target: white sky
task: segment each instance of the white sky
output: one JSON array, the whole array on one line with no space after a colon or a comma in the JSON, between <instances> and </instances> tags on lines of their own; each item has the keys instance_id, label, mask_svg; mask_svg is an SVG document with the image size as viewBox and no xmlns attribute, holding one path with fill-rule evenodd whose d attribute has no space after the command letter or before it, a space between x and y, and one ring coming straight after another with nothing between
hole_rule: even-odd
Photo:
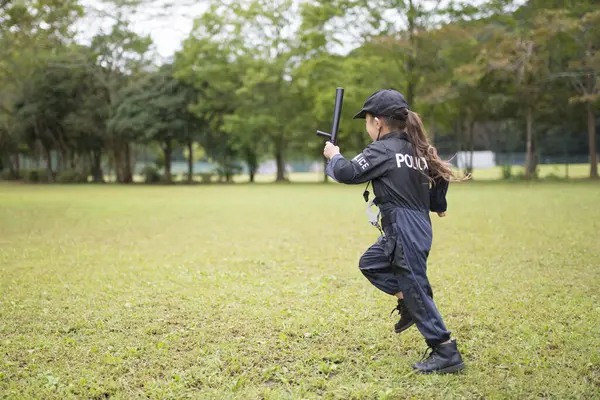
<instances>
[{"instance_id":1,"label":"white sky","mask_svg":"<svg viewBox=\"0 0 600 400\"><path fill-rule=\"evenodd\" d=\"M198 0L149 0L150 7L143 8L140 14L129 16L132 29L139 34L150 35L154 43L159 58L168 58L181 48L182 41L187 38L192 28L194 19L200 16L207 8L208 1ZM109 15L113 12L99 0L81 0L89 15L78 24L79 36L81 41L86 42L92 37L103 29L109 30L113 20ZM161 8L167 3L177 3L177 5L166 10Z\"/></svg>"},{"instance_id":2,"label":"white sky","mask_svg":"<svg viewBox=\"0 0 600 400\"><path fill-rule=\"evenodd\" d=\"M209 0L144 0L150 5L142 9L142 13L137 15L131 14L129 18L132 23L132 27L138 34L150 34L153 39L159 61L167 59L180 49L183 41L187 38L192 28L194 19L200 16L208 7ZM108 16L111 12L101 0L81 0L82 4L87 7L89 14L78 26L81 41L86 42L103 28L108 29L111 25L111 18ZM481 4L486 0L458 0L474 4ZM162 7L168 3L175 4L166 10ZM522 4L526 0L517 0ZM430 3L434 0L423 0ZM352 40L349 34L348 43Z\"/></svg>"}]
</instances>

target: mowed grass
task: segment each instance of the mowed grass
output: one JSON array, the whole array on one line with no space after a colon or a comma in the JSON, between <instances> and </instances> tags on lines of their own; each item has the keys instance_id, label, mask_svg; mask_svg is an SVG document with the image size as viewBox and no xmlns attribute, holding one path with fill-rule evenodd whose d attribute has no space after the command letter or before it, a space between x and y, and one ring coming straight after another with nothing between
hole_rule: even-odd
<instances>
[{"instance_id":1,"label":"mowed grass","mask_svg":"<svg viewBox=\"0 0 600 400\"><path fill-rule=\"evenodd\" d=\"M377 238L378 231L368 224L361 187L329 184L198 186L52 186L0 185L0 397L14 399L115 398L288 399L453 399L600 398L600 183L513 184L471 183L450 186L448 217L433 217L435 239L428 268L437 303L462 352L468 368L461 375L423 376L413 374L411 366L427 348L415 326L401 335L393 334L395 300L372 287L356 268L360 255Z\"/></svg>"}]
</instances>

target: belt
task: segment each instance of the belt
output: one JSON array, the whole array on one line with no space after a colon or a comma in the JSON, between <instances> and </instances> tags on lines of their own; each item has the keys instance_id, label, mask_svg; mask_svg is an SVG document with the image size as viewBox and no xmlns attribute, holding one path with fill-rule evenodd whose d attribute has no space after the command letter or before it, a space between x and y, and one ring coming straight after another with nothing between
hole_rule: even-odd
<instances>
[{"instance_id":1,"label":"belt","mask_svg":"<svg viewBox=\"0 0 600 400\"><path fill-rule=\"evenodd\" d=\"M380 196L376 197L373 201L374 204L378 206L385 203L391 202L392 198L392 196L388 195L383 195L385 196Z\"/></svg>"}]
</instances>

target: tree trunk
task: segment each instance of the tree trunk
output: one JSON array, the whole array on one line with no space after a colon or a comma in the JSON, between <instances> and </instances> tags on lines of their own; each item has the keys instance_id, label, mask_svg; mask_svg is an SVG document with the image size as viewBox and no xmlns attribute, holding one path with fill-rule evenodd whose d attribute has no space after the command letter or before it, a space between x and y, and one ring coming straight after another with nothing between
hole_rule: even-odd
<instances>
[{"instance_id":1,"label":"tree trunk","mask_svg":"<svg viewBox=\"0 0 600 400\"><path fill-rule=\"evenodd\" d=\"M250 183L254 183L255 179L255 175L258 168L258 158L255 150L251 147L247 147L245 150L245 156L249 174L249 181Z\"/></svg>"},{"instance_id":2,"label":"tree trunk","mask_svg":"<svg viewBox=\"0 0 600 400\"><path fill-rule=\"evenodd\" d=\"M276 180L277 182L286 181L285 172L285 164L283 152L283 146L282 139L279 139L276 144L275 153L277 171Z\"/></svg>"},{"instance_id":3,"label":"tree trunk","mask_svg":"<svg viewBox=\"0 0 600 400\"><path fill-rule=\"evenodd\" d=\"M116 151L116 155L114 159L115 165L115 174L117 182L121 183L125 183L125 163L123 159L123 150L121 149L117 149Z\"/></svg>"},{"instance_id":4,"label":"tree trunk","mask_svg":"<svg viewBox=\"0 0 600 400\"><path fill-rule=\"evenodd\" d=\"M123 169L121 160L122 158L122 150L120 150L120 143L117 142L113 144L111 161L110 165L112 165L112 169L114 169L115 182L119 183L123 183Z\"/></svg>"},{"instance_id":5,"label":"tree trunk","mask_svg":"<svg viewBox=\"0 0 600 400\"><path fill-rule=\"evenodd\" d=\"M413 74L414 70L415 62L417 55L416 41L414 36L415 30L415 23L416 11L414 7L413 0L409 0L409 8L407 13L408 25L408 29L410 53L406 63L406 70L408 81L407 83L406 98L409 107L414 105L414 95L416 91L416 80Z\"/></svg>"},{"instance_id":6,"label":"tree trunk","mask_svg":"<svg viewBox=\"0 0 600 400\"><path fill-rule=\"evenodd\" d=\"M593 105L591 102L587 102L588 126L588 140L589 144L590 166L590 178L594 179L598 178L598 164L596 142L596 132L595 115Z\"/></svg>"},{"instance_id":7,"label":"tree trunk","mask_svg":"<svg viewBox=\"0 0 600 400\"><path fill-rule=\"evenodd\" d=\"M69 168L70 162L70 158L68 153L66 149L61 148L59 156L60 167L60 171L68 170Z\"/></svg>"},{"instance_id":8,"label":"tree trunk","mask_svg":"<svg viewBox=\"0 0 600 400\"><path fill-rule=\"evenodd\" d=\"M11 177L14 176L14 169L11 158L10 154L9 153L6 155L6 159L8 162L8 166L9 174ZM5 160L1 153L0 154L0 171L1 173L4 169Z\"/></svg>"},{"instance_id":9,"label":"tree trunk","mask_svg":"<svg viewBox=\"0 0 600 400\"><path fill-rule=\"evenodd\" d=\"M18 151L17 151L14 156L15 161L14 162L14 175L15 179L18 179L20 175L20 156Z\"/></svg>"},{"instance_id":10,"label":"tree trunk","mask_svg":"<svg viewBox=\"0 0 600 400\"><path fill-rule=\"evenodd\" d=\"M70 154L70 168L73 170L75 170L76 166L76 159L77 155L75 151L71 151Z\"/></svg>"},{"instance_id":11,"label":"tree trunk","mask_svg":"<svg viewBox=\"0 0 600 400\"><path fill-rule=\"evenodd\" d=\"M46 160L46 168L48 172L48 178L49 182L53 182L54 181L53 177L53 173L51 159L50 149L43 145L44 152Z\"/></svg>"},{"instance_id":12,"label":"tree trunk","mask_svg":"<svg viewBox=\"0 0 600 400\"><path fill-rule=\"evenodd\" d=\"M165 169L165 181L170 184L172 180L171 175L171 168L172 146L172 142L170 139L165 141L165 146L163 150L164 151Z\"/></svg>"},{"instance_id":13,"label":"tree trunk","mask_svg":"<svg viewBox=\"0 0 600 400\"><path fill-rule=\"evenodd\" d=\"M56 156L56 172L59 173L63 170L63 154L57 151L55 152Z\"/></svg>"},{"instance_id":14,"label":"tree trunk","mask_svg":"<svg viewBox=\"0 0 600 400\"><path fill-rule=\"evenodd\" d=\"M43 156L42 157L43 150L42 145L40 140L39 139L35 141L34 146L35 167L35 169L40 169L41 160ZM37 136L37 131L36 134Z\"/></svg>"},{"instance_id":15,"label":"tree trunk","mask_svg":"<svg viewBox=\"0 0 600 400\"><path fill-rule=\"evenodd\" d=\"M469 124L469 149L470 153L469 162L468 173L472 173L473 171L473 167L474 147L474 124L475 124L472 120Z\"/></svg>"},{"instance_id":16,"label":"tree trunk","mask_svg":"<svg viewBox=\"0 0 600 400\"><path fill-rule=\"evenodd\" d=\"M533 132L532 128L533 118L533 111L530 105L527 110L527 128L526 151L525 179L531 179L534 170L533 147Z\"/></svg>"},{"instance_id":17,"label":"tree trunk","mask_svg":"<svg viewBox=\"0 0 600 400\"><path fill-rule=\"evenodd\" d=\"M462 151L463 143L462 145L463 139L462 141L463 136L462 131L463 133L463 114L460 110L454 125L454 129L455 147L458 151ZM456 158L456 167L460 169L460 163L463 161L459 159L461 158Z\"/></svg>"},{"instance_id":18,"label":"tree trunk","mask_svg":"<svg viewBox=\"0 0 600 400\"><path fill-rule=\"evenodd\" d=\"M103 181L103 175L101 165L101 149L97 149L92 152L92 170L93 182L98 183L102 183Z\"/></svg>"},{"instance_id":19,"label":"tree trunk","mask_svg":"<svg viewBox=\"0 0 600 400\"><path fill-rule=\"evenodd\" d=\"M188 145L188 177L187 181L191 184L193 181L193 166L194 162L193 147L193 140L190 138L187 145Z\"/></svg>"},{"instance_id":20,"label":"tree trunk","mask_svg":"<svg viewBox=\"0 0 600 400\"><path fill-rule=\"evenodd\" d=\"M226 154L228 155L225 155L225 183L229 184L233 182L233 172L232 167L233 165L230 154Z\"/></svg>"},{"instance_id":21,"label":"tree trunk","mask_svg":"<svg viewBox=\"0 0 600 400\"><path fill-rule=\"evenodd\" d=\"M472 163L473 135L473 124L471 114L467 109L467 113L460 118L461 123L460 127L462 128L460 135L461 140L459 149L462 153L461 161L464 165L465 174L472 173Z\"/></svg>"},{"instance_id":22,"label":"tree trunk","mask_svg":"<svg viewBox=\"0 0 600 400\"><path fill-rule=\"evenodd\" d=\"M126 143L123 150L124 166L123 174L122 179L123 177L123 183L132 183L133 181L133 175L131 165L131 157L130 144Z\"/></svg>"},{"instance_id":23,"label":"tree trunk","mask_svg":"<svg viewBox=\"0 0 600 400\"><path fill-rule=\"evenodd\" d=\"M109 181L110 180L113 174L115 165L114 158L114 152L110 152L109 150L107 157L108 155L107 163L108 170L107 172L107 176L109 177Z\"/></svg>"},{"instance_id":24,"label":"tree trunk","mask_svg":"<svg viewBox=\"0 0 600 400\"><path fill-rule=\"evenodd\" d=\"M415 91L415 86L416 86L413 82L411 77L411 73L409 71L409 80L407 84L407 93L406 100L409 105L413 104L414 95ZM407 65L409 65L408 69L410 70L414 69L412 67L412 62L408 61Z\"/></svg>"},{"instance_id":25,"label":"tree trunk","mask_svg":"<svg viewBox=\"0 0 600 400\"><path fill-rule=\"evenodd\" d=\"M247 163L249 175L249 180L250 184L255 182L255 177L258 166L257 165L257 159L256 154L252 151L251 150L247 156Z\"/></svg>"}]
</instances>

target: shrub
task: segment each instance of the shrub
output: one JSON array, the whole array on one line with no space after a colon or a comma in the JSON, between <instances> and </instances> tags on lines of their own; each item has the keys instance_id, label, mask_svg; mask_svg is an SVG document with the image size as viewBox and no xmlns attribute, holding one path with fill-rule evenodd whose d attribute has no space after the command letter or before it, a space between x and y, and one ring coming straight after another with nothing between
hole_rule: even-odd
<instances>
[{"instance_id":1,"label":"shrub","mask_svg":"<svg viewBox=\"0 0 600 400\"><path fill-rule=\"evenodd\" d=\"M510 165L503 165L502 168L502 179L507 180L512 178L512 166Z\"/></svg>"},{"instance_id":2,"label":"shrub","mask_svg":"<svg viewBox=\"0 0 600 400\"><path fill-rule=\"evenodd\" d=\"M42 183L46 183L51 182L52 178L53 178L50 173L47 169L40 169L39 172L39 182Z\"/></svg>"},{"instance_id":3,"label":"shrub","mask_svg":"<svg viewBox=\"0 0 600 400\"><path fill-rule=\"evenodd\" d=\"M206 172L197 174L201 179L201 183L211 183L213 178L215 174L211 172Z\"/></svg>"},{"instance_id":4,"label":"shrub","mask_svg":"<svg viewBox=\"0 0 600 400\"><path fill-rule=\"evenodd\" d=\"M45 169L28 169L23 171L22 175L25 182L30 183L46 183L50 181L50 176L49 172Z\"/></svg>"},{"instance_id":5,"label":"shrub","mask_svg":"<svg viewBox=\"0 0 600 400\"><path fill-rule=\"evenodd\" d=\"M151 165L147 165L142 169L141 174L143 178L144 176L144 181L149 184L161 182L163 180L162 179L161 175L156 167Z\"/></svg>"},{"instance_id":6,"label":"shrub","mask_svg":"<svg viewBox=\"0 0 600 400\"><path fill-rule=\"evenodd\" d=\"M160 175L160 180L159 178L160 183L165 184L172 184L176 182L177 180L177 175L171 174L171 179L169 180L167 180L167 178L166 174L162 174L164 175Z\"/></svg>"},{"instance_id":7,"label":"shrub","mask_svg":"<svg viewBox=\"0 0 600 400\"><path fill-rule=\"evenodd\" d=\"M65 170L58 173L56 180L60 183L84 183L88 181L88 176L73 170Z\"/></svg>"},{"instance_id":8,"label":"shrub","mask_svg":"<svg viewBox=\"0 0 600 400\"><path fill-rule=\"evenodd\" d=\"M8 169L6 169L2 171L0 175L0 180L10 181L13 180L19 180L20 177L16 174L14 174Z\"/></svg>"},{"instance_id":9,"label":"shrub","mask_svg":"<svg viewBox=\"0 0 600 400\"><path fill-rule=\"evenodd\" d=\"M553 172L553 173L548 174L544 179L550 181L561 181L565 179L565 178Z\"/></svg>"}]
</instances>

